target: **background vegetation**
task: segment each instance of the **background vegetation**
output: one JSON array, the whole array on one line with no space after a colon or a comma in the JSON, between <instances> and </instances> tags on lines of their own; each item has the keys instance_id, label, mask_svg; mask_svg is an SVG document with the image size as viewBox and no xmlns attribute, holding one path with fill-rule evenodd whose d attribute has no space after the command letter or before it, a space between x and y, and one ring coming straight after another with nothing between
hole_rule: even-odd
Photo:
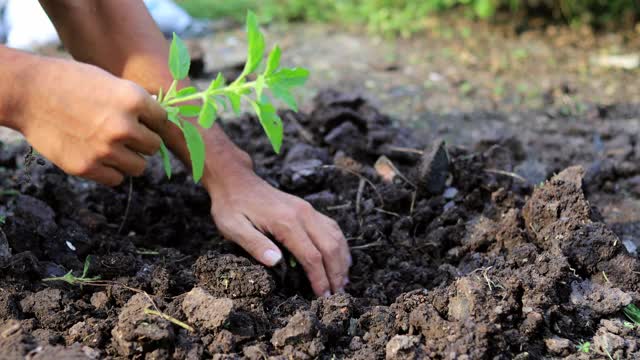
<instances>
[{"instance_id":1,"label":"background vegetation","mask_svg":"<svg viewBox=\"0 0 640 360\"><path fill-rule=\"evenodd\" d=\"M178 0L192 15L199 17L216 18L229 16L242 19L248 8L257 11L262 19L292 21L338 22L348 24L365 24L369 30L378 33L408 35L424 28L424 19L433 14L453 9L459 9L468 16L490 20L495 19L496 14L516 15L525 17L533 15L570 24L581 24L586 23L596 26L610 25L619 26L627 26L635 23L640 16L640 2L635 0L314 0L236 0L232 1L214 0Z\"/></svg>"}]
</instances>

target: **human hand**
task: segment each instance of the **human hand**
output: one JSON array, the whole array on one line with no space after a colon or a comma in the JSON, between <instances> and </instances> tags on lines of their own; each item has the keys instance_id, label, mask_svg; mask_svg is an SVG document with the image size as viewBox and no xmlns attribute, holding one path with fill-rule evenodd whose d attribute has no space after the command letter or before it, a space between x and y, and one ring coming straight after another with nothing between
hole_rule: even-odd
<instances>
[{"instance_id":1,"label":"human hand","mask_svg":"<svg viewBox=\"0 0 640 360\"><path fill-rule=\"evenodd\" d=\"M317 296L327 296L333 293L342 292L348 281L348 272L352 261L346 239L335 221L316 211L308 202L275 189L259 177L249 168L242 170L232 170L227 168L226 177L206 178L204 183L212 198L212 215L219 230L225 237L241 246L256 259L267 266L273 266L283 258L279 248L263 234L269 234L289 249L303 267Z\"/></svg>"},{"instance_id":2,"label":"human hand","mask_svg":"<svg viewBox=\"0 0 640 360\"><path fill-rule=\"evenodd\" d=\"M18 96L11 118L10 126L22 133L38 152L69 174L80 176L110 186L120 185L125 175L140 176L145 169L146 161L142 155L152 155L159 150L161 139L158 134L166 125L166 112L145 90L132 82L120 79L94 66L67 60L42 58L31 74L24 92Z\"/></svg>"}]
</instances>

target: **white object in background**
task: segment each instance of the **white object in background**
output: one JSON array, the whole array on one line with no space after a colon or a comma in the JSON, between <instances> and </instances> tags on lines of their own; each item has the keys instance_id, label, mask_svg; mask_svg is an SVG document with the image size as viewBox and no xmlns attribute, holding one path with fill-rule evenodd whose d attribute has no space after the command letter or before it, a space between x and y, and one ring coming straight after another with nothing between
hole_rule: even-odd
<instances>
[{"instance_id":1,"label":"white object in background","mask_svg":"<svg viewBox=\"0 0 640 360\"><path fill-rule=\"evenodd\" d=\"M53 25L37 0L0 0L0 9L5 6L3 19L0 23L0 41L2 37L2 31L6 31L7 39L6 44L10 47L25 50L34 50L41 47L61 44L60 40ZM170 0L143 0L146 6L163 33L169 35L175 32L179 34L190 33L198 34L207 29L197 22L183 9Z\"/></svg>"},{"instance_id":2,"label":"white object in background","mask_svg":"<svg viewBox=\"0 0 640 360\"><path fill-rule=\"evenodd\" d=\"M145 4L152 16L154 20L163 33L171 35L174 32L181 34L190 26L193 20L190 15L187 14L185 10L180 7L170 0L144 0Z\"/></svg>"},{"instance_id":3,"label":"white object in background","mask_svg":"<svg viewBox=\"0 0 640 360\"><path fill-rule=\"evenodd\" d=\"M25 50L33 50L39 47L51 45L55 45L60 43L56 30L37 0L8 0L6 6L4 14L4 22L7 33L7 46L14 48Z\"/></svg>"}]
</instances>

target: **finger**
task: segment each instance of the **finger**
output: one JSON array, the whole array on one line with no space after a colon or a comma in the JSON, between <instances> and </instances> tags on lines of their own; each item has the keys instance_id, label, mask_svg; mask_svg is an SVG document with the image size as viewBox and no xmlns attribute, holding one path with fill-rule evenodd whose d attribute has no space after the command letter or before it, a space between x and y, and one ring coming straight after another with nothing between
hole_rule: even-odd
<instances>
[{"instance_id":1,"label":"finger","mask_svg":"<svg viewBox=\"0 0 640 360\"><path fill-rule=\"evenodd\" d=\"M318 213L314 213L303 218L305 226L312 241L322 254L323 261L333 293L344 292L344 286L348 283L349 261L349 252L347 242L342 232L334 221Z\"/></svg>"},{"instance_id":2,"label":"finger","mask_svg":"<svg viewBox=\"0 0 640 360\"><path fill-rule=\"evenodd\" d=\"M108 158L102 162L107 166L112 167L125 174L133 176L139 176L143 174L146 166L146 160L137 153L123 146L118 146L113 151Z\"/></svg>"},{"instance_id":3,"label":"finger","mask_svg":"<svg viewBox=\"0 0 640 360\"><path fill-rule=\"evenodd\" d=\"M161 140L160 136L151 130L141 123L135 123L135 129L132 133L130 139L125 142L126 146L130 149L134 151L142 154L151 156L158 152L160 148L161 144Z\"/></svg>"},{"instance_id":4,"label":"finger","mask_svg":"<svg viewBox=\"0 0 640 360\"><path fill-rule=\"evenodd\" d=\"M124 178L123 174L117 170L111 167L107 166L98 166L97 168L83 176L88 179L110 187L114 187L119 185L123 182Z\"/></svg>"},{"instance_id":5,"label":"finger","mask_svg":"<svg viewBox=\"0 0 640 360\"><path fill-rule=\"evenodd\" d=\"M221 220L216 223L219 229L225 236L233 241L240 246L254 258L265 265L271 267L280 262L282 258L282 254L278 247L262 233L258 231L248 219L244 216L240 216L236 219L232 220Z\"/></svg>"},{"instance_id":6,"label":"finger","mask_svg":"<svg viewBox=\"0 0 640 360\"><path fill-rule=\"evenodd\" d=\"M305 231L300 225L289 223L283 230L273 233L277 240L287 247L300 263L303 267L314 291L317 296L329 297L331 293L331 287L324 266L322 253L318 250Z\"/></svg>"},{"instance_id":7,"label":"finger","mask_svg":"<svg viewBox=\"0 0 640 360\"><path fill-rule=\"evenodd\" d=\"M146 127L150 129L154 132L158 134L163 134L166 128L167 122L167 114L164 108L155 100L150 96L145 96L143 101L140 102L140 108L138 109L140 116L140 120Z\"/></svg>"}]
</instances>

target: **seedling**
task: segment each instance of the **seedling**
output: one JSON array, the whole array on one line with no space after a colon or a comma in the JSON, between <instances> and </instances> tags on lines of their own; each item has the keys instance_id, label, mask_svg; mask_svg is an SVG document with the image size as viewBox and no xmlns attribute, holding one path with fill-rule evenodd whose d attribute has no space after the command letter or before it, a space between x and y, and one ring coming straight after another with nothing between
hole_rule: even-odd
<instances>
[{"instance_id":1,"label":"seedling","mask_svg":"<svg viewBox=\"0 0 640 360\"><path fill-rule=\"evenodd\" d=\"M628 304L623 310L624 313L631 322L637 326L640 325L640 308L639 308L634 304Z\"/></svg>"},{"instance_id":2,"label":"seedling","mask_svg":"<svg viewBox=\"0 0 640 360\"><path fill-rule=\"evenodd\" d=\"M300 68L280 68L281 50L277 44L272 48L262 73L257 72L263 60L265 47L264 37L259 28L258 21L254 13L249 10L246 21L248 41L248 49L246 63L240 76L229 84L220 72L205 91L199 91L194 87L178 88L178 81L185 79L188 75L190 64L190 57L185 43L174 33L170 48L168 65L174 80L166 92L160 91L156 99L167 112L170 121L182 130L190 155L194 181L198 182L203 174L205 159L205 144L198 128L184 118L197 118L198 125L204 129L210 129L214 124L220 108L227 108L227 102L236 114L240 113L242 100L247 101L256 113L265 132L275 152L279 153L283 137L283 126L281 118L277 115L275 107L266 95L265 90L269 89L272 96L282 101L294 111L298 109L296 101L291 91L295 87L304 85L309 75L308 69ZM163 143L160 150L166 175L171 178L171 167L168 149ZM249 81L248 76L256 74L255 80Z\"/></svg>"},{"instance_id":3,"label":"seedling","mask_svg":"<svg viewBox=\"0 0 640 360\"><path fill-rule=\"evenodd\" d=\"M92 277L87 277L91 260L91 256L90 255L86 257L84 264L82 276L78 277L74 276L71 270L62 277L55 277L45 278L41 280L45 282L54 281L63 281L68 283L72 285L79 285L81 286L86 284L90 284L95 281L100 279L100 276Z\"/></svg>"},{"instance_id":4,"label":"seedling","mask_svg":"<svg viewBox=\"0 0 640 360\"><path fill-rule=\"evenodd\" d=\"M578 351L585 353L589 353L590 351L591 343L588 341L583 341L585 342L581 342L577 347Z\"/></svg>"}]
</instances>

